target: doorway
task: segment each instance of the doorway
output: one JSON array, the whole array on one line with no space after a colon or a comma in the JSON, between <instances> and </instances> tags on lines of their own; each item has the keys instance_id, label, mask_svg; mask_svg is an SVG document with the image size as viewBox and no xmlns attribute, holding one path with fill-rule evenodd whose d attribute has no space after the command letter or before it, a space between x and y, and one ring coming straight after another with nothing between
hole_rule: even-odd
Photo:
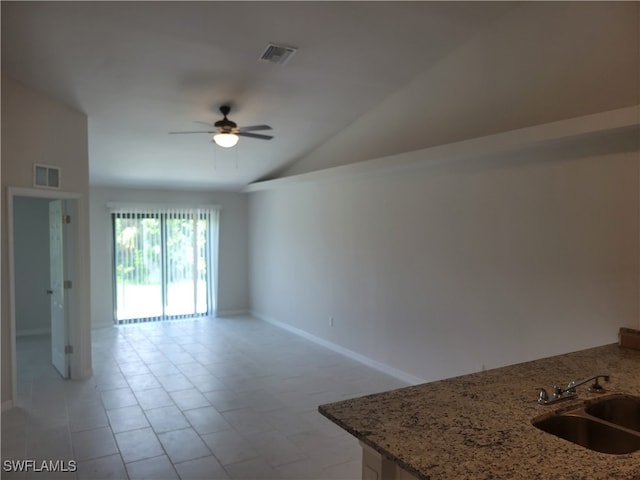
<instances>
[{"instance_id":1,"label":"doorway","mask_svg":"<svg viewBox=\"0 0 640 480\"><path fill-rule=\"evenodd\" d=\"M70 289L57 297L60 311L56 318L63 323L52 325L52 289L58 288L51 284L51 236L50 225L51 205L62 207L73 216L77 215L79 194L31 189L20 189L10 188L8 194L8 236L11 339L12 403L16 404L20 397L18 387L18 374L29 375L29 359L46 355L51 366L46 374L59 375L65 378L71 377L72 354L73 350L71 339L78 325L74 298ZM78 243L78 228L65 228L66 248L61 243L56 247L66 254L59 259L58 266L64 265L65 287L71 287L76 275L75 247ZM57 348L58 364L53 367L53 358ZM25 351L18 355L19 344ZM57 239L62 240L62 228ZM65 298L66 305L60 301ZM61 263L63 257L68 257Z\"/></svg>"}]
</instances>

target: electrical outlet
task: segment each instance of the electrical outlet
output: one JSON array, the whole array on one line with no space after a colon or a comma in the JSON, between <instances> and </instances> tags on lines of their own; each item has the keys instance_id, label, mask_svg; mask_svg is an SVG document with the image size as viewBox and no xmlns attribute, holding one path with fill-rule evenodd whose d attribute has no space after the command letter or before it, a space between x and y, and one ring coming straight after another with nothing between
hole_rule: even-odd
<instances>
[{"instance_id":1,"label":"electrical outlet","mask_svg":"<svg viewBox=\"0 0 640 480\"><path fill-rule=\"evenodd\" d=\"M329 324L332 328L334 325L334 318L335 317L331 316L329 318Z\"/></svg>"}]
</instances>

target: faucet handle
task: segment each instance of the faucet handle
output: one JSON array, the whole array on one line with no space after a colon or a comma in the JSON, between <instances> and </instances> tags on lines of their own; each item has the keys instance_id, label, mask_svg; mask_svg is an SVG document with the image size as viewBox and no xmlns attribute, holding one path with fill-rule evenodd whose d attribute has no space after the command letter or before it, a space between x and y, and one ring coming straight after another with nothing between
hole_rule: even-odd
<instances>
[{"instance_id":1,"label":"faucet handle","mask_svg":"<svg viewBox=\"0 0 640 480\"><path fill-rule=\"evenodd\" d=\"M545 388L541 387L537 387L534 389L539 390L538 403L542 404L546 404L548 402L549 398L548 394Z\"/></svg>"}]
</instances>

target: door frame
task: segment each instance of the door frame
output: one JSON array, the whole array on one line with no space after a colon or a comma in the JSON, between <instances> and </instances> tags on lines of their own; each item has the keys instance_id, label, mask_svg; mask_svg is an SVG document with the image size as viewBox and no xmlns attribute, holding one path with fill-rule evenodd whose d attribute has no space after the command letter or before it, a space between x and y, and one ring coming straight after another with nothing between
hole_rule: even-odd
<instances>
[{"instance_id":1,"label":"door frame","mask_svg":"<svg viewBox=\"0 0 640 480\"><path fill-rule=\"evenodd\" d=\"M11 356L11 399L12 405L16 405L17 395L17 372L15 296L15 277L14 214L14 197L26 197L56 200L73 200L77 202L84 196L79 193L54 190L43 190L31 188L8 187L7 192L8 200L8 236L9 304L10 326ZM78 328L78 320L70 313L76 309L69 309L68 326L68 333L72 337L78 338L74 333ZM69 239L73 245L79 245L78 229L70 229L68 233ZM75 295L73 301L78 301ZM72 262L75 266L78 262ZM70 364L74 362L72 357Z\"/></svg>"}]
</instances>

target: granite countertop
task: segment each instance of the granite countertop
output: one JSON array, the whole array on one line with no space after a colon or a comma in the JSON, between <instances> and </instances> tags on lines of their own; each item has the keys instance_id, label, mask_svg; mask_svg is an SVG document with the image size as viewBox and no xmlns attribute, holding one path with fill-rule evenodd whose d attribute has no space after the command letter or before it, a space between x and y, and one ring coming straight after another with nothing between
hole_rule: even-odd
<instances>
[{"instance_id":1,"label":"granite countertop","mask_svg":"<svg viewBox=\"0 0 640 480\"><path fill-rule=\"evenodd\" d=\"M546 406L538 405L536 387L541 386L551 392L554 384L565 385L572 380L603 373L611 375L609 383L601 382L608 392L640 395L640 351L622 348L614 344L439 381L413 386L320 406L319 412L369 446L417 477L430 480L447 479L524 479L543 478L566 479L640 479L640 451L621 455L606 454L593 451L540 430L532 425L531 420L554 411L582 405L587 399L601 398L601 394L588 393L588 384L577 388L578 398Z\"/></svg>"}]
</instances>

